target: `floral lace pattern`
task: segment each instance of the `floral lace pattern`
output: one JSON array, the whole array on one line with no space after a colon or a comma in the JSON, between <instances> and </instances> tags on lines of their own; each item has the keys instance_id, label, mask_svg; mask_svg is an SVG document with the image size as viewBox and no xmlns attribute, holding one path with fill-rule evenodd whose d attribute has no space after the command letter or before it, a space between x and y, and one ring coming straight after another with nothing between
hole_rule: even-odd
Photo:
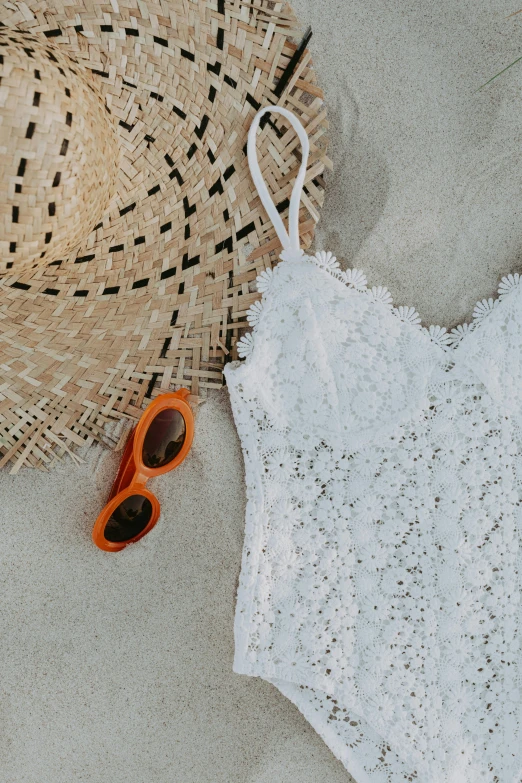
<instances>
[{"instance_id":1,"label":"floral lace pattern","mask_svg":"<svg viewBox=\"0 0 522 783\"><path fill-rule=\"evenodd\" d=\"M247 360L226 365L225 374L245 460L247 491L246 529L235 621L235 672L265 677L294 701L359 783L518 783L522 778L522 652L521 647L522 531L522 290L518 274L503 278L497 300L484 300L475 307L473 323L448 331L440 327L423 328L414 308L394 307L387 288L367 287L364 275L356 270L342 272L331 253L318 253L314 259L293 250L283 263L257 278L263 297L247 313L253 332L242 337L238 351Z\"/></svg>"},{"instance_id":2,"label":"floral lace pattern","mask_svg":"<svg viewBox=\"0 0 522 783\"><path fill-rule=\"evenodd\" d=\"M500 302L509 292L520 285L520 276L517 272L503 278L498 290L498 298L483 299L475 305L472 322L460 324L448 332L446 328L434 325L427 328L421 326L421 319L414 307L392 307L392 295L385 286L368 288L365 274L361 270L355 269L341 270L339 263L331 252L319 251L312 257L303 255L303 257L329 272L334 277L353 289L365 293L374 301L379 301L390 306L393 312L400 320L423 329L435 343L446 349L455 348L469 331L473 330L481 320L497 307ZM253 348L253 340L248 332L238 341L238 353L242 359L249 355ZM247 321L251 327L256 327L263 305L263 300L257 300L247 312ZM267 269L257 277L257 290L262 293L268 290L273 270ZM284 259L284 253L280 256Z\"/></svg>"}]
</instances>

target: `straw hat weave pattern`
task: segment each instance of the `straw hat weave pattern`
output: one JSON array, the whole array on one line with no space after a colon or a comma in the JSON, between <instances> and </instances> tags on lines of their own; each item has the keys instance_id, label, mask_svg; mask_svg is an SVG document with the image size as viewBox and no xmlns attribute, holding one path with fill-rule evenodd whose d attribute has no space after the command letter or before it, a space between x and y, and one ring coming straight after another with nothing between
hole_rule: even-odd
<instances>
[{"instance_id":1,"label":"straw hat weave pattern","mask_svg":"<svg viewBox=\"0 0 522 783\"><path fill-rule=\"evenodd\" d=\"M302 244L309 247L323 198L327 124L321 91L317 84L307 49L289 5L273 2L174 0L170 2L46 3L4 2L0 14L0 248L0 466L9 462L15 473L22 465L46 467L58 455L94 439L114 445L103 429L110 419L140 416L143 404L157 394L186 385L196 397L221 386L223 362L236 357L235 345L246 323L244 314L257 297L252 281L276 260L279 243L251 183L245 156L246 133L257 108L266 103L280 103L299 115L311 138L311 155L300 225ZM273 115L259 139L264 170L280 212L286 217L292 181L300 161L298 140L284 120Z\"/></svg>"}]
</instances>

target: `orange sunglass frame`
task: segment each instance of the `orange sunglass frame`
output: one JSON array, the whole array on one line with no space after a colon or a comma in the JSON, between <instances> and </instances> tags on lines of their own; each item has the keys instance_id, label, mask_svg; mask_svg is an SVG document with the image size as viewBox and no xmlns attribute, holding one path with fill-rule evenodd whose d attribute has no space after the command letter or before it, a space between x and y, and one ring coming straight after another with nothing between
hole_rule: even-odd
<instances>
[{"instance_id":1,"label":"orange sunglass frame","mask_svg":"<svg viewBox=\"0 0 522 783\"><path fill-rule=\"evenodd\" d=\"M92 533L92 538L97 547L105 551L114 552L119 551L143 537L155 526L160 514L160 505L158 500L145 486L148 480L173 470L183 462L191 447L194 434L194 418L190 405L185 401L190 393L186 388L179 391L158 396L145 410L136 426L129 436L116 478L113 484L108 501L96 520ZM167 409L174 409L180 412L185 422L185 438L181 450L172 461L159 468L150 468L145 465L142 458L144 441L150 425L159 412ZM140 495L148 499L152 506L151 518L148 524L138 535L123 542L113 542L106 539L104 533L106 525L115 509L129 496Z\"/></svg>"}]
</instances>

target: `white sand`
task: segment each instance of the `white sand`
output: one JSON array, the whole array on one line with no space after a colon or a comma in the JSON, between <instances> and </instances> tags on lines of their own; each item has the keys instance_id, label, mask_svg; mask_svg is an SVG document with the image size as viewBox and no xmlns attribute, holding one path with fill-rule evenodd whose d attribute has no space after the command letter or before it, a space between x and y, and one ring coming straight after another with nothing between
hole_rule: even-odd
<instances>
[{"instance_id":1,"label":"white sand","mask_svg":"<svg viewBox=\"0 0 522 783\"><path fill-rule=\"evenodd\" d=\"M0 783L323 783L348 783L351 779L295 708L267 683L232 674L234 600L241 554L244 505L242 461L225 390L200 407L194 448L184 466L155 484L164 515L154 532L141 543L115 556L98 551L90 542L92 524L108 492L117 460L101 448L91 448L81 469L66 461L49 476L27 471L14 478L0 471L0 578L2 582L0 656ZM330 109L332 152L335 164L317 243L335 251L348 264L366 268L371 283L388 285L398 304L415 304L425 321L451 326L470 316L475 300L494 294L499 275L521 269L522 113L522 63L478 94L475 88L522 53L522 16L505 19L518 5L488 0L422 0L416 3L352 0L295 0L303 25L313 24L312 49Z\"/></svg>"}]
</instances>

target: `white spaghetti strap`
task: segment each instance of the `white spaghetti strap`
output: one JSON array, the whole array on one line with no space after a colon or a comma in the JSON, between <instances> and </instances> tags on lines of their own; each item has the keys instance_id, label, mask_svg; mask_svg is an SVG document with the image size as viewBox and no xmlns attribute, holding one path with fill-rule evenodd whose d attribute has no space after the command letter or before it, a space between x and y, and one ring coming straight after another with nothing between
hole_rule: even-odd
<instances>
[{"instance_id":1,"label":"white spaghetti strap","mask_svg":"<svg viewBox=\"0 0 522 783\"><path fill-rule=\"evenodd\" d=\"M284 250L299 250L299 209L302 190L305 178L309 151L309 142L307 134L298 118L290 111L282 107L270 105L259 110L254 119L249 130L247 147L248 161L252 177L264 207L273 224ZM299 137L302 147L302 160L297 177L292 190L289 213L289 231L287 231L270 195L261 173L257 157L256 140L256 134L262 116L269 112L273 112L281 114L289 120Z\"/></svg>"}]
</instances>

